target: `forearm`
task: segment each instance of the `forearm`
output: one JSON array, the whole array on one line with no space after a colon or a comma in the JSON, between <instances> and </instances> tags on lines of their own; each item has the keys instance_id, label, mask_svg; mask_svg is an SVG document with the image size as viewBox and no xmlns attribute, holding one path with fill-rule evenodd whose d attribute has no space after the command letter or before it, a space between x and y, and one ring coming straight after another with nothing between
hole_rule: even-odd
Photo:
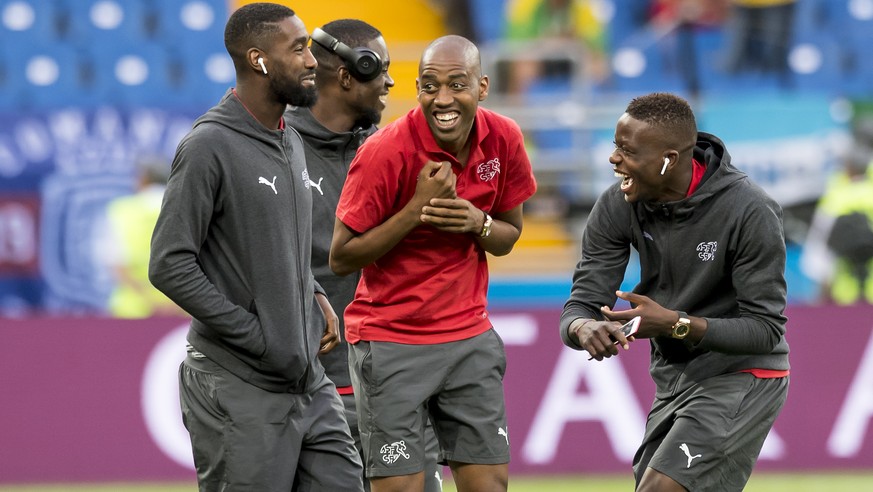
<instances>
[{"instance_id":1,"label":"forearm","mask_svg":"<svg viewBox=\"0 0 873 492\"><path fill-rule=\"evenodd\" d=\"M258 324L257 317L244 308L233 303L212 284L198 264L194 256L181 252L154 255L150 263L149 278L153 285L187 313L219 331L229 333L236 332L245 333L250 331L252 325Z\"/></svg>"},{"instance_id":2,"label":"forearm","mask_svg":"<svg viewBox=\"0 0 873 492\"><path fill-rule=\"evenodd\" d=\"M337 218L329 259L331 269L338 275L344 276L359 270L373 263L392 249L413 230L420 224L419 212L406 207L383 223L361 234L356 234Z\"/></svg>"},{"instance_id":3,"label":"forearm","mask_svg":"<svg viewBox=\"0 0 873 492\"><path fill-rule=\"evenodd\" d=\"M492 224L491 233L486 237L481 236L482 227L480 227L472 233L477 235L477 240L480 246L487 252L495 256L503 256L509 254L518 240L521 234L521 228L509 222L494 218Z\"/></svg>"},{"instance_id":4,"label":"forearm","mask_svg":"<svg viewBox=\"0 0 873 492\"><path fill-rule=\"evenodd\" d=\"M595 321L593 318L571 316L562 316L559 326L561 338L564 344L565 345L576 350L583 350L578 337L578 329L582 327L582 325Z\"/></svg>"},{"instance_id":5,"label":"forearm","mask_svg":"<svg viewBox=\"0 0 873 492\"><path fill-rule=\"evenodd\" d=\"M742 317L738 318L708 318L704 319L707 329L693 347L711 351L732 354L769 354L783 339L784 329L781 323L749 317Z\"/></svg>"}]
</instances>

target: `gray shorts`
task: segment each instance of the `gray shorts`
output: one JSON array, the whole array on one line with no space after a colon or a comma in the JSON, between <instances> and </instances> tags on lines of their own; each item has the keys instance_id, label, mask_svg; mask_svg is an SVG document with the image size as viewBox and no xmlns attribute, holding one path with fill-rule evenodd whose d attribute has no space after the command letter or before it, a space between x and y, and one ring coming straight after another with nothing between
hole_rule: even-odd
<instances>
[{"instance_id":1,"label":"gray shorts","mask_svg":"<svg viewBox=\"0 0 873 492\"><path fill-rule=\"evenodd\" d=\"M733 373L706 379L670 400L656 400L649 414L644 439L634 459L634 473L638 485L646 469L650 467L670 477L690 491L742 491L750 476L764 442L787 397L789 378L761 379L747 373Z\"/></svg>"},{"instance_id":2,"label":"gray shorts","mask_svg":"<svg viewBox=\"0 0 873 492\"><path fill-rule=\"evenodd\" d=\"M439 447L432 425L429 418L425 430L425 440L426 444L425 448L424 485L424 492L441 492L443 479L442 466L438 461ZM362 462L363 460L363 451L361 447L360 435L358 425L355 398L353 394L341 395L342 402L345 408L345 415L348 422L355 445L359 452ZM369 480L364 479L364 488L365 492L370 492Z\"/></svg>"},{"instance_id":3,"label":"gray shorts","mask_svg":"<svg viewBox=\"0 0 873 492\"><path fill-rule=\"evenodd\" d=\"M364 452L364 467L368 477L397 476L421 472L424 468L426 421L430 416L440 447L440 461L479 464L501 464L509 462L510 452L502 380L506 364L504 345L493 329L470 339L440 344L418 345L383 342L361 342L351 346L350 359L353 384L357 401L361 439Z\"/></svg>"},{"instance_id":4,"label":"gray shorts","mask_svg":"<svg viewBox=\"0 0 873 492\"><path fill-rule=\"evenodd\" d=\"M180 392L183 421L190 434L200 491L251 491L296 490L323 491L363 491L362 467L344 416L342 404L333 384L325 377L306 394L269 392L245 382L208 359L189 355L180 366Z\"/></svg>"}]
</instances>

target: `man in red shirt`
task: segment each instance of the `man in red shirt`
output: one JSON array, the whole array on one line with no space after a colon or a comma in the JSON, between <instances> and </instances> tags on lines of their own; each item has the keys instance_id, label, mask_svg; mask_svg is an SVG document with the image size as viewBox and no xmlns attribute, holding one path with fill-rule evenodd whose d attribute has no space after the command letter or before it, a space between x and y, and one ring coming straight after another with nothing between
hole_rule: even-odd
<instances>
[{"instance_id":1,"label":"man in red shirt","mask_svg":"<svg viewBox=\"0 0 873 492\"><path fill-rule=\"evenodd\" d=\"M435 40L422 55L417 83L419 106L367 139L354 158L340 199L330 257L331 269L341 275L364 269L354 300L345 311L346 335L351 346L352 380L357 398L366 471L374 492L422 490L423 429L429 414L441 446L441 460L449 465L459 490L506 491L508 479L509 443L502 384L506 358L502 343L492 328L486 307L488 279L486 253L508 255L522 230L522 205L537 189L519 126L511 120L478 106L488 96L488 77L481 74L480 52L471 41L456 35Z\"/></svg>"}]
</instances>

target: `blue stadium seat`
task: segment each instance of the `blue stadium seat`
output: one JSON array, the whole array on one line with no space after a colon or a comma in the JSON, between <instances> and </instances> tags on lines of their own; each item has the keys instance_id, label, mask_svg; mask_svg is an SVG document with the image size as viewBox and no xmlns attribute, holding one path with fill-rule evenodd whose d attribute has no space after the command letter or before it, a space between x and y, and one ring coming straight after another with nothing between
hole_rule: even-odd
<instances>
[{"instance_id":1,"label":"blue stadium seat","mask_svg":"<svg viewBox=\"0 0 873 492\"><path fill-rule=\"evenodd\" d=\"M630 36L637 32L645 29L649 19L649 10L651 6L651 0L613 0L613 5L612 16L608 30L608 43L610 47L615 47L620 45Z\"/></svg>"},{"instance_id":2,"label":"blue stadium seat","mask_svg":"<svg viewBox=\"0 0 873 492\"><path fill-rule=\"evenodd\" d=\"M180 91L178 82L173 72L166 48L161 45L144 41L137 44L92 44L87 51L90 59L97 62L93 64L96 89L106 103L123 107L151 107L174 106L184 100Z\"/></svg>"},{"instance_id":3,"label":"blue stadium seat","mask_svg":"<svg viewBox=\"0 0 873 492\"><path fill-rule=\"evenodd\" d=\"M79 55L71 46L58 43L43 43L17 46L15 50L16 62L9 65L8 73L10 97L18 109L42 109L93 104L98 97L84 81Z\"/></svg>"},{"instance_id":4,"label":"blue stadium seat","mask_svg":"<svg viewBox=\"0 0 873 492\"><path fill-rule=\"evenodd\" d=\"M229 14L226 0L154 0L156 9L157 21L156 31L159 38L170 44L175 43L192 43L198 46L206 47L217 41L222 42L225 24Z\"/></svg>"},{"instance_id":5,"label":"blue stadium seat","mask_svg":"<svg viewBox=\"0 0 873 492\"><path fill-rule=\"evenodd\" d=\"M5 45L24 43L36 41L52 41L58 38L58 34L55 3L50 0L0 0L0 44Z\"/></svg>"},{"instance_id":6,"label":"blue stadium seat","mask_svg":"<svg viewBox=\"0 0 873 492\"><path fill-rule=\"evenodd\" d=\"M846 94L864 100L868 100L873 98L873 58L869 54L869 46L860 43L856 43L843 47L843 56L844 78L841 82Z\"/></svg>"},{"instance_id":7,"label":"blue stadium seat","mask_svg":"<svg viewBox=\"0 0 873 492\"><path fill-rule=\"evenodd\" d=\"M68 39L78 45L109 43L113 44L126 43L135 43L149 39L153 36L149 26L147 3L140 0L63 0L69 2L62 7L69 19Z\"/></svg>"},{"instance_id":8,"label":"blue stadium seat","mask_svg":"<svg viewBox=\"0 0 873 492\"><path fill-rule=\"evenodd\" d=\"M789 69L791 70L792 88L799 91L810 91L837 94L843 92L843 53L839 43L830 35L826 33L807 33L797 33L788 54Z\"/></svg>"},{"instance_id":9,"label":"blue stadium seat","mask_svg":"<svg viewBox=\"0 0 873 492\"><path fill-rule=\"evenodd\" d=\"M659 38L656 33L647 28L624 40L612 49L610 89L621 92L680 91L686 90L678 64L682 62L677 55L675 46L669 38Z\"/></svg>"},{"instance_id":10,"label":"blue stadium seat","mask_svg":"<svg viewBox=\"0 0 873 492\"><path fill-rule=\"evenodd\" d=\"M14 107L17 103L15 95L18 91L19 87L13 84L12 74L10 72L13 67L13 58L9 50L10 43L0 43L0 94L5 94L0 99L0 112L4 112Z\"/></svg>"},{"instance_id":11,"label":"blue stadium seat","mask_svg":"<svg viewBox=\"0 0 873 492\"><path fill-rule=\"evenodd\" d=\"M776 94L781 90L778 77L772 74L750 73L743 73L731 74L726 69L726 63L725 50L728 40L724 29L709 28L707 29L696 29L694 33L694 49L701 89L702 93L717 94L748 93L769 93Z\"/></svg>"},{"instance_id":12,"label":"blue stadium seat","mask_svg":"<svg viewBox=\"0 0 873 492\"><path fill-rule=\"evenodd\" d=\"M830 29L834 24L838 1L830 0L800 0L795 3L794 22L794 27L795 32L819 32Z\"/></svg>"},{"instance_id":13,"label":"blue stadium seat","mask_svg":"<svg viewBox=\"0 0 873 492\"><path fill-rule=\"evenodd\" d=\"M235 71L233 63L222 42L218 40L210 46L203 47L186 43L175 44L170 50L170 56L173 63L181 67L181 94L184 99L182 104L194 108L207 109L217 103L229 88L235 85Z\"/></svg>"},{"instance_id":14,"label":"blue stadium seat","mask_svg":"<svg viewBox=\"0 0 873 492\"><path fill-rule=\"evenodd\" d=\"M506 21L505 4L508 3L504 0L471 0L469 7L472 27L475 31L480 43L488 43L500 41L504 34L504 26Z\"/></svg>"}]
</instances>

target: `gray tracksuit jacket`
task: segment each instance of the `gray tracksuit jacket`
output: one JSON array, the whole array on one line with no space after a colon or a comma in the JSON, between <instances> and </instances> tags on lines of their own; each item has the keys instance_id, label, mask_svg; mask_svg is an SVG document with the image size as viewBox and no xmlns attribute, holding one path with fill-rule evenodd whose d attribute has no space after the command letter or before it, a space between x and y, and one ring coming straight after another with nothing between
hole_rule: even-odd
<instances>
[{"instance_id":1,"label":"gray tracksuit jacket","mask_svg":"<svg viewBox=\"0 0 873 492\"><path fill-rule=\"evenodd\" d=\"M195 349L240 378L270 392L307 392L307 386L324 374L316 355L324 329L323 322L312 320L316 284L310 269L312 197L301 139L294 129L268 130L255 119L230 90L221 102L195 121L192 131L179 143L157 225L152 238L149 276L152 283L193 317L187 339Z\"/></svg>"},{"instance_id":2,"label":"gray tracksuit jacket","mask_svg":"<svg viewBox=\"0 0 873 492\"><path fill-rule=\"evenodd\" d=\"M312 269L318 283L323 287L334 310L339 316L343 343L320 357L328 377L339 387L351 385L348 366L348 346L345 342L343 315L344 308L353 300L361 272L342 277L333 273L329 265L329 254L336 215L336 209L350 164L358 149L365 139L376 131L377 127L359 128L349 132L335 133L321 125L307 108L291 108L286 113L286 122L299 132L303 140L307 164L310 176L313 207Z\"/></svg>"},{"instance_id":3,"label":"gray tracksuit jacket","mask_svg":"<svg viewBox=\"0 0 873 492\"><path fill-rule=\"evenodd\" d=\"M787 370L789 349L785 339L786 283L784 277L786 254L781 208L743 173L731 165L728 151L717 137L701 132L694 153L695 159L706 164L707 169L702 181L691 196L676 202L660 204L626 203L617 183L602 193L591 213L582 240L582 258L575 270L570 298L565 304L560 323L560 333L566 346L581 349L568 335L569 324L576 318L602 319L599 309L603 305L613 306L633 247L640 255L641 281L632 291L651 298L664 307L707 319L708 329L703 339L694 346L669 337L651 338L651 372L659 398L669 397L708 377L751 368Z\"/></svg>"}]
</instances>

